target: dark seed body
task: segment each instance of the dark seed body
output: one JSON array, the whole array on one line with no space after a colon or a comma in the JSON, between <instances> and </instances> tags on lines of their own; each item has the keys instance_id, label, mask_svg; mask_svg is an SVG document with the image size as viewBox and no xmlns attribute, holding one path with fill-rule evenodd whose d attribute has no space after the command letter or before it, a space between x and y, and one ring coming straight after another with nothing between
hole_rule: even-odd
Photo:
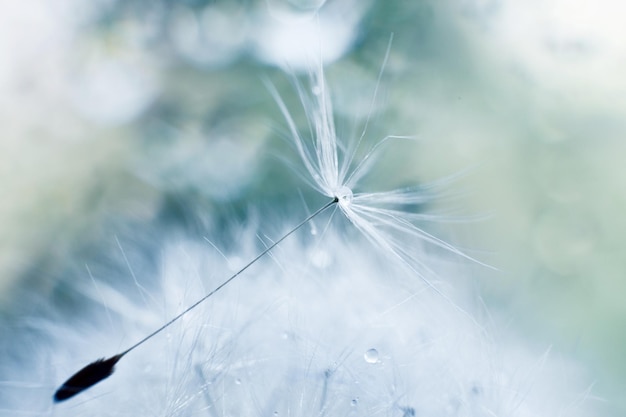
<instances>
[{"instance_id":1,"label":"dark seed body","mask_svg":"<svg viewBox=\"0 0 626 417\"><path fill-rule=\"evenodd\" d=\"M68 399L108 377L113 373L115 364L121 359L122 355L116 355L108 359L99 359L87 365L72 376L55 392L54 397L55 402L59 402Z\"/></svg>"}]
</instances>

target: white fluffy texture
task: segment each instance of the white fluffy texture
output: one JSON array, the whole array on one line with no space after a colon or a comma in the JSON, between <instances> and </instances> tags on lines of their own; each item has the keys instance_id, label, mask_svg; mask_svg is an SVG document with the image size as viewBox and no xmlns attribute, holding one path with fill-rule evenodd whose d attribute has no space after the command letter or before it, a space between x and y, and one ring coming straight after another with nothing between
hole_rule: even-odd
<instances>
[{"instance_id":1,"label":"white fluffy texture","mask_svg":"<svg viewBox=\"0 0 626 417\"><path fill-rule=\"evenodd\" d=\"M3 375L16 375L2 381L4 409L12 415L247 416L287 416L310 415L333 416L584 416L586 411L580 405L587 393L581 388L572 397L568 367L547 365L547 355L536 355L490 335L469 310L464 277L424 248L429 245L463 254L418 227L427 218L402 209L424 202L423 190L401 190L378 193L353 193L380 145L374 145L359 162L361 137L351 144L337 142L330 102L321 71L313 77L312 96L299 89L311 125L312 143L300 135L284 104L279 101L306 169L315 188L328 197L339 199L338 207L363 234L349 241L332 226L299 242L294 235L221 292L163 332L122 359L115 375L66 402L54 406L50 400L55 389L72 373L100 356L109 357L127 348L218 285L261 250L255 244L257 230L251 227L233 238L238 247L226 256L204 242L180 242L164 247L159 279L149 288L137 286L115 288L95 280L82 285L86 296L106 307L100 317L88 320L99 324L86 330L53 318L54 325L42 324L57 341L56 349L43 348L29 358L40 374L35 382L32 373L21 368L23 362L11 360L1 366ZM442 292L432 283L435 277L456 290Z\"/></svg>"},{"instance_id":2,"label":"white fluffy texture","mask_svg":"<svg viewBox=\"0 0 626 417\"><path fill-rule=\"evenodd\" d=\"M237 269L236 263L254 256L254 230L248 230L239 241L242 248L224 258L205 242L176 243L164 248L160 283L151 290L125 292L93 283L85 285L86 296L105 300L111 324L79 331L56 323L57 346L44 348L54 357L38 357L43 384L5 381L4 387L14 393L3 407L13 415L116 416L285 416L312 415L335 416L586 416L578 403L585 395L565 396L561 387L571 385L566 368L549 366L545 357L537 358L517 346L505 347L503 341L487 337L483 330L405 270L372 253L366 241L347 242L330 232L316 240L309 236L303 244L296 236L284 242L271 257L265 258L220 293L165 332L123 358L117 366L118 370L108 379L62 404L52 405L53 390L71 373L100 356L113 355L143 336L215 286ZM15 374L23 381L24 369L14 369ZM6 362L3 367L20 365Z\"/></svg>"},{"instance_id":3,"label":"white fluffy texture","mask_svg":"<svg viewBox=\"0 0 626 417\"><path fill-rule=\"evenodd\" d=\"M394 140L409 140L409 137L388 135L371 146L365 138L371 114L367 117L359 137L343 140L337 136L330 94L327 88L322 66L318 65L317 69L310 74L310 85L306 88L296 81L296 85L309 125L309 137L303 135L298 129L287 107L273 87L269 86L287 122L296 149L312 187L325 196L337 199L339 208L346 217L372 243L391 257L394 262L400 262L423 281L426 285L445 298L448 296L432 283L438 278L438 273L432 268L430 256L420 257L414 255L418 247L442 248L461 257L472 259L453 246L426 231L422 226L436 216L426 213L416 213L414 207L432 200L434 194L425 187L411 187L380 192L360 192L360 182L372 168L382 147ZM375 100L378 83L373 93ZM383 69L388 57L388 52L384 60Z\"/></svg>"}]
</instances>

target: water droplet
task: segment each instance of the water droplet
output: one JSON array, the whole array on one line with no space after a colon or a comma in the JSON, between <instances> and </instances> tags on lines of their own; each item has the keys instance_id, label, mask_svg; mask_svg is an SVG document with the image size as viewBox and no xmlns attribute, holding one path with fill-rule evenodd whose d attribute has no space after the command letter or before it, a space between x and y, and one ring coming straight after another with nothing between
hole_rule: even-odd
<instances>
[{"instance_id":1,"label":"water droplet","mask_svg":"<svg viewBox=\"0 0 626 417\"><path fill-rule=\"evenodd\" d=\"M351 400L351 406L355 407L356 406L358 405L358 397Z\"/></svg>"},{"instance_id":2,"label":"water droplet","mask_svg":"<svg viewBox=\"0 0 626 417\"><path fill-rule=\"evenodd\" d=\"M343 186L339 188L335 194L339 201L337 202L341 205L345 207L349 206L352 202L353 200L353 195L352 191L349 187Z\"/></svg>"},{"instance_id":3,"label":"water droplet","mask_svg":"<svg viewBox=\"0 0 626 417\"><path fill-rule=\"evenodd\" d=\"M321 89L318 85L314 85L311 90L313 95L317 96L321 94Z\"/></svg>"},{"instance_id":4,"label":"water droplet","mask_svg":"<svg viewBox=\"0 0 626 417\"><path fill-rule=\"evenodd\" d=\"M276 416L280 415L279 414L278 411L274 411L273 415Z\"/></svg>"},{"instance_id":5,"label":"water droplet","mask_svg":"<svg viewBox=\"0 0 626 417\"><path fill-rule=\"evenodd\" d=\"M238 378L235 380L235 384L240 385L241 385L242 382L240 378Z\"/></svg>"},{"instance_id":6,"label":"water droplet","mask_svg":"<svg viewBox=\"0 0 626 417\"><path fill-rule=\"evenodd\" d=\"M374 364L379 362L379 353L376 349L372 348L368 350L364 353L364 358L367 363Z\"/></svg>"}]
</instances>

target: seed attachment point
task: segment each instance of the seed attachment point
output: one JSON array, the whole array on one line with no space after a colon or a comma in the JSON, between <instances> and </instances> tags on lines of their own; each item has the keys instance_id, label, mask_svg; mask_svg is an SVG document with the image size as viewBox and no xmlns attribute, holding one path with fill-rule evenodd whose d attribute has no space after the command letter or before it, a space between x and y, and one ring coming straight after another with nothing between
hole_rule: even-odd
<instances>
[{"instance_id":1,"label":"seed attachment point","mask_svg":"<svg viewBox=\"0 0 626 417\"><path fill-rule=\"evenodd\" d=\"M335 200L340 206L344 207L344 208L349 206L352 202L353 198L353 194L351 189L350 188L346 186L341 186L337 191L335 195Z\"/></svg>"}]
</instances>

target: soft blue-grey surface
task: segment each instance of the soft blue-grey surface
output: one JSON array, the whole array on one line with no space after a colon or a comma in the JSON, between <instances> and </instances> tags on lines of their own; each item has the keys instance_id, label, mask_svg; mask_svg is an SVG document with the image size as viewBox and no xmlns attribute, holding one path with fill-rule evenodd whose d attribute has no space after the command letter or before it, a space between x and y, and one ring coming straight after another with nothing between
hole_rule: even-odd
<instances>
[{"instance_id":1,"label":"soft blue-grey surface","mask_svg":"<svg viewBox=\"0 0 626 417\"><path fill-rule=\"evenodd\" d=\"M6 337L1 341L10 361L25 360L14 355L44 350L33 326L31 315L75 316L98 308L74 286L93 286L93 280L132 291L150 284L160 270L162 237L176 235L201 240L209 229L225 252L235 250L239 241L231 224L256 222L263 226L267 211L295 221L320 200L288 164L299 164L290 145L285 121L265 82L272 82L305 133L306 121L289 73L302 74L323 55L340 138L357 138L369 117L366 139L372 143L390 134L414 137L385 149L365 185L375 190L449 178L437 202L421 207L452 221L431 228L471 255L500 269L496 272L470 263L465 271L494 318L538 351L553 344L553 352L580 361L589 381L597 381L592 394L608 398L608 415L623 413L625 327L624 294L624 168L624 51L619 7L608 0L596 2L434 1L225 2L105 1L91 6L79 1L35 1L1 5L0 30L0 124L3 128L0 143L0 287L3 334L17 334L27 347L18 353ZM392 31L394 40L380 84L376 83ZM266 225L255 231L275 239L275 228ZM1 376L4 385L16 382L9 376Z\"/></svg>"}]
</instances>

